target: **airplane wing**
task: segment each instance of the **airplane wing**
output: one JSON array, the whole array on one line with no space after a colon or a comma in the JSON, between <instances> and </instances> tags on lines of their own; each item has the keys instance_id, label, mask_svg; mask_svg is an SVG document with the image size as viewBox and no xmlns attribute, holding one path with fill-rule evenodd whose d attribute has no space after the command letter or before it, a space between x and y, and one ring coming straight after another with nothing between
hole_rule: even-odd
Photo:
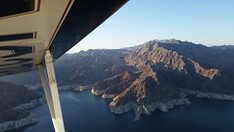
<instances>
[{"instance_id":1,"label":"airplane wing","mask_svg":"<svg viewBox=\"0 0 234 132\"><path fill-rule=\"evenodd\" d=\"M70 49L86 36L99 25L104 21L126 2L128 0L1 0L0 3L0 76L8 75L18 73L35 70L37 65L42 63L46 50L50 50L53 55L53 59L57 59Z\"/></svg>"},{"instance_id":2,"label":"airplane wing","mask_svg":"<svg viewBox=\"0 0 234 132\"><path fill-rule=\"evenodd\" d=\"M0 76L9 75L29 71L38 70L49 108L54 127L56 132L64 132L65 130L61 108L53 63L53 61L57 59L61 56L86 36L99 25L104 21L125 3L129 0L1 0L0 3Z\"/></svg>"}]
</instances>

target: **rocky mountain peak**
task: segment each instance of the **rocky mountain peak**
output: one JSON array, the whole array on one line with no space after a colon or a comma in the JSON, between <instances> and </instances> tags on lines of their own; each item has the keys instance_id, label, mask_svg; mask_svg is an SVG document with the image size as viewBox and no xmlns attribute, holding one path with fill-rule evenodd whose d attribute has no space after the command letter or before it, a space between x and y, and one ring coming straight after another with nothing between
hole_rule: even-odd
<instances>
[{"instance_id":1,"label":"rocky mountain peak","mask_svg":"<svg viewBox=\"0 0 234 132\"><path fill-rule=\"evenodd\" d=\"M155 39L147 42L144 44L150 44L148 45L153 44L175 44L173 45L180 44L193 44L191 42L178 40L174 38L170 38L172 39Z\"/></svg>"}]
</instances>

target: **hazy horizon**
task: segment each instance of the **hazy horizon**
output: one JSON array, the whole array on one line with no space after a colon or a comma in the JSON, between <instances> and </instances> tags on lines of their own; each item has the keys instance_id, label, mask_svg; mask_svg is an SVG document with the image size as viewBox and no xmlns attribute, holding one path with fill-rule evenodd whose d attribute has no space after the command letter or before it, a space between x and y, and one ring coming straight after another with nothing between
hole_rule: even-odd
<instances>
[{"instance_id":1,"label":"hazy horizon","mask_svg":"<svg viewBox=\"0 0 234 132\"><path fill-rule=\"evenodd\" d=\"M80 52L81 51L96 50L102 50L115 49L119 49L128 48L136 46L138 46L145 43L149 41L153 41L151 40L149 40L143 43L137 44L134 45L134 44L127 46L122 47L110 48L96 48L82 49L77 49L77 52L76 51L72 52L73 51L69 51L65 54L72 54ZM234 43L232 44L220 44L208 45L200 43L196 43L192 42L192 43L197 44L201 44L208 47L217 46L226 46L233 45L234 47ZM155 40L170 40L168 39L152 39ZM179 40L181 41L186 41L188 40ZM175 39L175 38L169 38L171 39ZM187 41L189 42L191 42L191 41ZM178 40L180 39L176 39L177 40Z\"/></svg>"},{"instance_id":2,"label":"hazy horizon","mask_svg":"<svg viewBox=\"0 0 234 132\"><path fill-rule=\"evenodd\" d=\"M234 1L230 0L221 1L219 0L199 0L195 1L179 0L167 0L163 1L159 0L149 0L143 1L135 0L131 0L118 11L81 41L66 53L75 53L83 50L85 51L89 49L115 49L142 44L150 40L159 39L169 39L174 38L179 40L192 42L198 44L203 44L207 46L230 45L234 45L234 40L233 36L234 32L234 11L233 4L234 6Z\"/></svg>"}]
</instances>

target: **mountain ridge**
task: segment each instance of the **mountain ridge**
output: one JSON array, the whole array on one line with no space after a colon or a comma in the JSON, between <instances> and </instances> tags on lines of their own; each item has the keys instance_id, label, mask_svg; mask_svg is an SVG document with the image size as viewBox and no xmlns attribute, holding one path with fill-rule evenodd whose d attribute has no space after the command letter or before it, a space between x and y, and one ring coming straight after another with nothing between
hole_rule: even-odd
<instances>
[{"instance_id":1,"label":"mountain ridge","mask_svg":"<svg viewBox=\"0 0 234 132\"><path fill-rule=\"evenodd\" d=\"M119 95L115 96L110 104L111 110L115 113L121 113L126 111L133 110L137 113L138 109L143 109L143 106L149 106L152 104L158 104L155 107L159 108L158 103L165 105L172 100L177 100L178 102L175 101L167 107L164 108L166 109L170 108L175 105L189 104L189 101L183 97L184 93L179 89L197 90L208 93L227 94L231 95L234 94L233 84L230 82L233 82L234 78L226 72L232 72L232 69L228 69L226 65L221 65L222 61L217 60L217 63L213 64L213 59L211 56L217 57L216 56L221 54L228 55L223 51L217 51L217 49L213 50L212 48L201 45L194 44L190 42L171 39L173 40L157 40L149 41L142 45L138 48L128 54L125 58L125 60L128 65L136 67L140 73L137 79L132 81L130 87L125 87L123 91ZM226 59L225 62L233 63L234 61L233 59ZM206 52L209 56L203 56ZM155 111L153 110L149 107L149 111ZM95 91L95 88L92 90ZM118 85L119 83L115 84Z\"/></svg>"},{"instance_id":2,"label":"mountain ridge","mask_svg":"<svg viewBox=\"0 0 234 132\"><path fill-rule=\"evenodd\" d=\"M189 94L206 97L211 97L232 100L232 96L234 96L234 71L232 67L234 64L234 50L233 46L217 46L208 47L201 44L195 44L191 42L173 39L168 40L155 40L149 41L141 45L134 47L119 49L103 49L83 51L70 55L65 55L55 63L58 83L59 86L68 86L83 87L80 89L88 89L92 88L92 93L101 97L111 100L110 105L111 111L115 113L123 113L131 110L135 111L136 115L147 114L157 109L164 111L166 111L178 105L190 104L189 99L184 95Z\"/></svg>"}]
</instances>

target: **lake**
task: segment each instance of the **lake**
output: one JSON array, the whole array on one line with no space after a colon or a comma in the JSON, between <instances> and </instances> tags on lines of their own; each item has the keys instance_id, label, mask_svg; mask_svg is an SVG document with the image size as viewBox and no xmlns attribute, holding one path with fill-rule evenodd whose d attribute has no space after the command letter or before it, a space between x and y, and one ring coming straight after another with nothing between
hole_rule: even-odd
<instances>
[{"instance_id":1,"label":"lake","mask_svg":"<svg viewBox=\"0 0 234 132\"><path fill-rule=\"evenodd\" d=\"M145 116L141 117L139 121L134 121L134 113L130 112L122 115L116 115L111 113L108 107L108 102L104 100L99 97L92 95L90 91L80 92L82 93L77 93L69 91L61 91L60 96L66 130L68 132L138 132L136 131L143 132L201 132L234 132L234 101L227 101L212 99L196 98L192 97L190 100L193 104L186 106L180 106L173 109L166 113L158 111L155 112L149 116ZM34 109L34 111L40 115L40 121L36 124L29 127L24 130L24 132L52 132L54 131L52 123L48 109L47 104L44 104Z\"/></svg>"}]
</instances>

